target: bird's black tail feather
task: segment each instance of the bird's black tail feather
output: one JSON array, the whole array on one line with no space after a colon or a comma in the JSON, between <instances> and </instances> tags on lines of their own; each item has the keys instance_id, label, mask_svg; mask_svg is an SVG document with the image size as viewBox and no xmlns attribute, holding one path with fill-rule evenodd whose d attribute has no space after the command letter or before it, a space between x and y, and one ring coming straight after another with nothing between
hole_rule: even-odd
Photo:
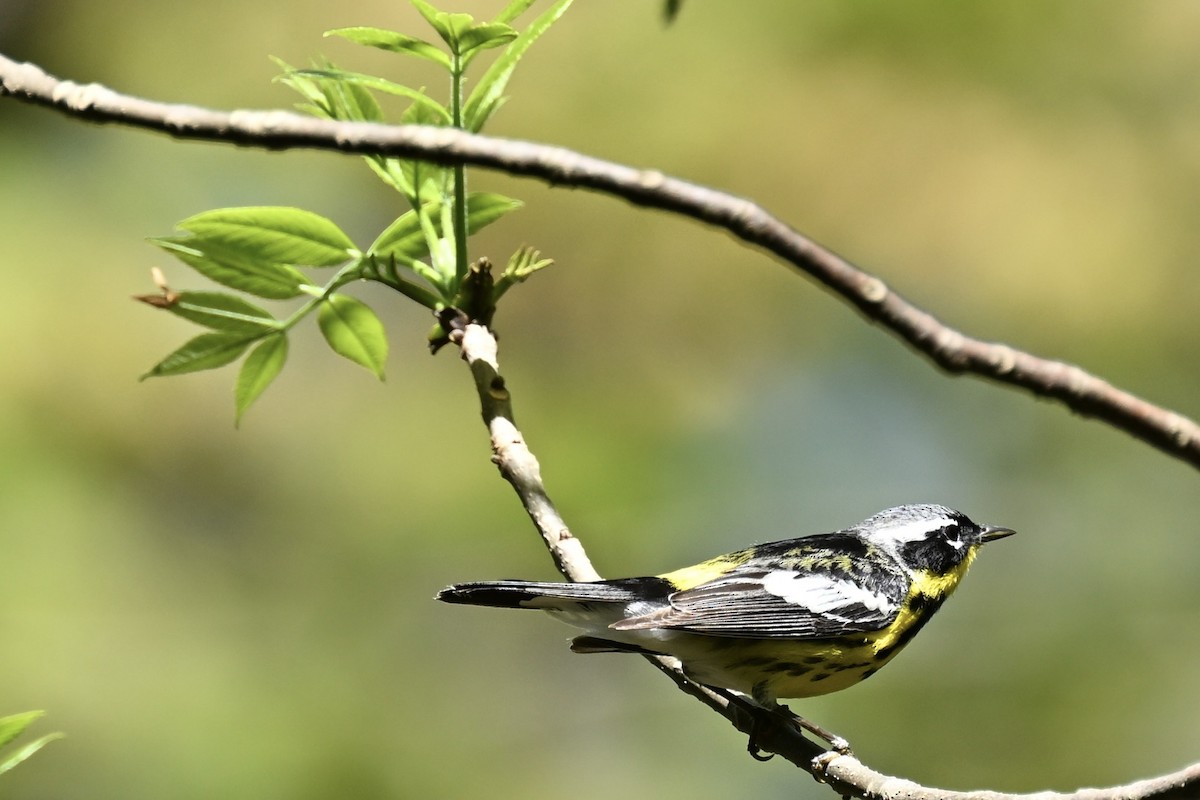
<instances>
[{"instance_id":1,"label":"bird's black tail feather","mask_svg":"<svg viewBox=\"0 0 1200 800\"><path fill-rule=\"evenodd\" d=\"M665 654L633 644L611 640L589 635L576 637L572 640L571 647L573 653L583 654L617 652L622 653L633 653L653 656Z\"/></svg>"},{"instance_id":2,"label":"bird's black tail feather","mask_svg":"<svg viewBox=\"0 0 1200 800\"><path fill-rule=\"evenodd\" d=\"M450 603L512 608L554 608L557 601L592 603L623 603L663 596L673 588L667 582L657 578L638 578L607 581L571 583L553 582L536 582L512 580L464 583L448 587L437 594L436 599Z\"/></svg>"}]
</instances>

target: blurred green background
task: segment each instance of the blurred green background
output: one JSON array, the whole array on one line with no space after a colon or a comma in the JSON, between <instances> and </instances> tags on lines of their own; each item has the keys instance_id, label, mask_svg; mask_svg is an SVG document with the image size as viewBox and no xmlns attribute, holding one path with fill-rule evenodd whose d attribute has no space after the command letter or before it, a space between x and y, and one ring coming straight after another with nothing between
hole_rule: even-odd
<instances>
[{"instance_id":1,"label":"blurred green background","mask_svg":"<svg viewBox=\"0 0 1200 800\"><path fill-rule=\"evenodd\" d=\"M135 377L194 332L187 323L130 302L160 265L177 289L203 283L142 240L201 210L230 205L293 204L330 216L365 245L400 208L357 158L184 144L132 130L92 127L7 100L0 101L0 387L0 714L47 708L36 730L69 734L0 781L0 796L19 798L148 798L647 797L831 797L787 764L752 762L739 735L634 658L572 656L566 629L540 617L435 604L435 590L460 579L555 576L546 554L493 465L466 370L450 351L431 359L422 344L430 319L388 292L362 293L386 318L393 343L386 385L328 352L310 325L297 339L285 374L233 430L232 369L139 384ZM1200 736L1200 494L1195 471L1109 429L1013 391L940 374L803 278L705 227L597 196L476 172L473 186L521 196L529 206L485 232L473 252L499 260L529 242L560 264L509 295L497 320L518 416L562 511L604 575L656 573L752 542L838 528L898 502L939 501L1022 533L985 554L961 593L898 662L864 685L796 708L849 738L871 766L937 786L1026 790L1108 784L1166 771L1197 759ZM1200 6L1190 0L990 3L688 0L675 27L663 29L658 2L579 2L519 69L492 133L551 142L748 195L964 331L1073 362L1191 417L1200 414L1200 47ZM422 31L406 2L0 2L0 50L60 75L158 99L232 108L290 106L268 54L298 64L317 54L418 85L436 79L415 62L320 38L326 28L361 24ZM462 1L458 9L489 16L502 3Z\"/></svg>"}]
</instances>

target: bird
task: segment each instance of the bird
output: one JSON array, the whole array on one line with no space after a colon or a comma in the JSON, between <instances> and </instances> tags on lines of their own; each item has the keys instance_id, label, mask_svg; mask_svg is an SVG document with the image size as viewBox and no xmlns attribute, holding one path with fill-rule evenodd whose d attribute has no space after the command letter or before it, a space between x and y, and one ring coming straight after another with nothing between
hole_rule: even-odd
<instances>
[{"instance_id":1,"label":"bird","mask_svg":"<svg viewBox=\"0 0 1200 800\"><path fill-rule=\"evenodd\" d=\"M843 530L755 545L661 575L573 583L508 580L462 583L443 588L435 598L447 603L541 610L584 631L571 642L576 653L622 652L675 657L689 680L748 696L764 709L786 714L842 752L850 752L847 741L789 711L778 699L806 698L843 690L875 674L910 642L957 587L982 545L1014 534L1012 528L977 524L960 512L938 504L913 504L889 508ZM748 750L760 759L753 731Z\"/></svg>"}]
</instances>

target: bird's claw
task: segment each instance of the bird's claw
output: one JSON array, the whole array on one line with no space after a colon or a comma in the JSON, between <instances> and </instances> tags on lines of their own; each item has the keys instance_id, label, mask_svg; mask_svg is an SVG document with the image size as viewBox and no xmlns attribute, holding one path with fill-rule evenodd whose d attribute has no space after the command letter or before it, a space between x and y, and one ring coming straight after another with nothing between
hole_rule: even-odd
<instances>
[{"instance_id":1,"label":"bird's claw","mask_svg":"<svg viewBox=\"0 0 1200 800\"><path fill-rule=\"evenodd\" d=\"M764 762L771 760L775 754L764 750L758 744L761 723L757 717L752 722L751 730L748 738L747 749L750 755L757 761Z\"/></svg>"},{"instance_id":2,"label":"bird's claw","mask_svg":"<svg viewBox=\"0 0 1200 800\"><path fill-rule=\"evenodd\" d=\"M769 761L773 758L775 754L771 752L765 751L759 748L755 742L751 741L748 745L747 749L752 758L758 761L763 762Z\"/></svg>"}]
</instances>

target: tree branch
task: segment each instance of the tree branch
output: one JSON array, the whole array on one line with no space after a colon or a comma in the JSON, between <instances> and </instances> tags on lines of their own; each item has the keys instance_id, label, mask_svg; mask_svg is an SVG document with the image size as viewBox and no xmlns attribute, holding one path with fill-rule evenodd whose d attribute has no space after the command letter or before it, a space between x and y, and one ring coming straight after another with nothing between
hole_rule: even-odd
<instances>
[{"instance_id":1,"label":"tree branch","mask_svg":"<svg viewBox=\"0 0 1200 800\"><path fill-rule=\"evenodd\" d=\"M165 104L122 95L99 85L60 81L32 64L20 64L0 55L0 93L86 120L132 125L177 137L271 149L308 148L424 159L444 163L464 163L514 174L540 178L552 184L588 188L646 206L674 212L726 230L743 241L766 250L817 281L942 368L953 373L969 373L1059 401L1078 414L1102 420L1200 469L1200 425L1188 418L1144 400L1068 363L1041 358L1003 344L982 341L950 328L890 289L886 284L794 230L751 201L663 175L593 158L559 147L476 135L452 128L329 121L281 111L216 111L188 105Z\"/></svg>"}]
</instances>

